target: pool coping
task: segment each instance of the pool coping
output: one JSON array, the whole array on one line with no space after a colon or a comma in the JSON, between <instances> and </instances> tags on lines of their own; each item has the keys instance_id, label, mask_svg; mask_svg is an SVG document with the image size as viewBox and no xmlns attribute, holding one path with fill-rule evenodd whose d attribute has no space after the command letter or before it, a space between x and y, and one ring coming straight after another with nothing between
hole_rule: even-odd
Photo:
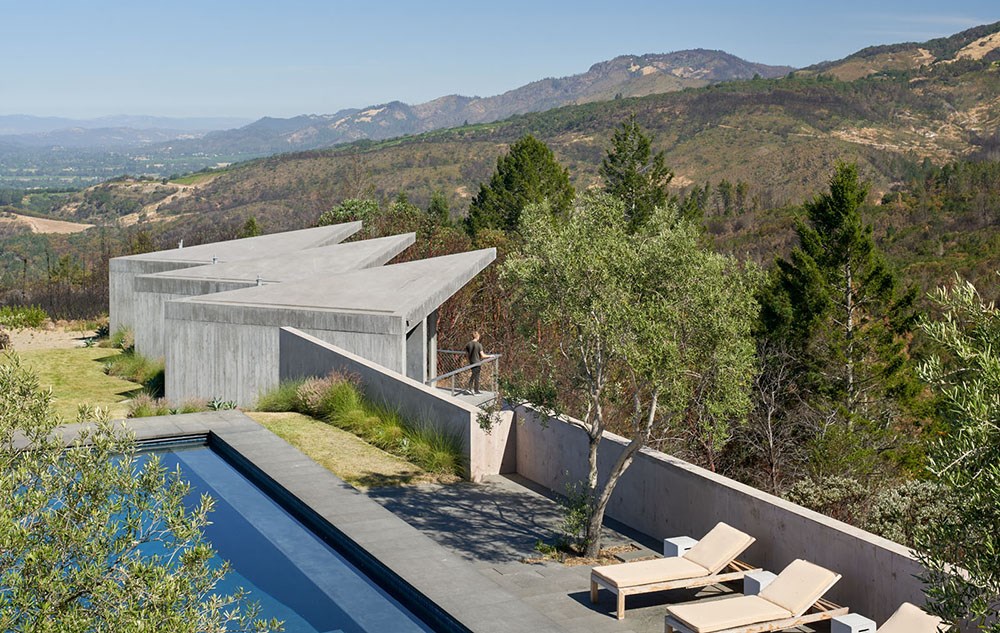
<instances>
[{"instance_id":1,"label":"pool coping","mask_svg":"<svg viewBox=\"0 0 1000 633\"><path fill-rule=\"evenodd\" d=\"M297 509L313 513L359 548L355 554L371 557L376 567L384 567L403 582L394 581L397 589L416 591L438 607L445 615L473 633L559 633L565 630L539 611L482 574L472 565L328 471L290 444L239 411L217 411L126 420L120 424L135 433L137 442L146 442L203 436L208 444L241 467L251 469L279 487ZM79 426L65 426L65 436L71 440ZM416 610L423 618L429 614Z\"/></svg>"}]
</instances>

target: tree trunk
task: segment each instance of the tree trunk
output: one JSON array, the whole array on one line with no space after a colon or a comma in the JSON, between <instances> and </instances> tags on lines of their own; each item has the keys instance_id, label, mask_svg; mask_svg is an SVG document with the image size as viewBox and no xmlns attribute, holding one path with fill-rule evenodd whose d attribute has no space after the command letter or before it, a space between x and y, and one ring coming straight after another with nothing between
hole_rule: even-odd
<instances>
[{"instance_id":1,"label":"tree trunk","mask_svg":"<svg viewBox=\"0 0 1000 633\"><path fill-rule=\"evenodd\" d=\"M846 313L845 328L846 350L845 368L846 382L845 407L849 415L853 418L856 406L853 347L854 349L854 311L853 278L851 264L849 260L845 266L845 286L844 297ZM849 418L848 422L849 426L853 426L853 420Z\"/></svg>"},{"instance_id":2,"label":"tree trunk","mask_svg":"<svg viewBox=\"0 0 1000 633\"><path fill-rule=\"evenodd\" d=\"M635 434L613 466L604 485L596 496L591 496L593 503L588 521L584 556L594 558L599 556L601 543L603 520L606 508L620 478L630 465L635 455L648 441L657 408L659 389L655 389L653 393L648 413L643 421L641 404L637 394L634 394L635 414L634 420ZM597 451L592 437L590 466L595 485L590 490L596 492L597 462Z\"/></svg>"},{"instance_id":3,"label":"tree trunk","mask_svg":"<svg viewBox=\"0 0 1000 633\"><path fill-rule=\"evenodd\" d=\"M619 458L595 500L588 523L584 556L594 559L600 555L603 521L607 505L621 476L631 463L635 454L642 446L644 442L633 438Z\"/></svg>"}]
</instances>

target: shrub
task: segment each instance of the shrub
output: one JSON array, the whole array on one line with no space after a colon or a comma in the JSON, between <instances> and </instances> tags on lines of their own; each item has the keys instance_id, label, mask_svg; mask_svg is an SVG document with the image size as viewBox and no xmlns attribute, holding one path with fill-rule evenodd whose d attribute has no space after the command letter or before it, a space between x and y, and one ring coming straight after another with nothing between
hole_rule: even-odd
<instances>
[{"instance_id":1,"label":"shrub","mask_svg":"<svg viewBox=\"0 0 1000 633\"><path fill-rule=\"evenodd\" d=\"M923 528L936 523L948 513L947 488L930 481L909 481L881 492L874 498L863 524L864 529L911 548L915 546L915 535Z\"/></svg>"},{"instance_id":2,"label":"shrub","mask_svg":"<svg viewBox=\"0 0 1000 633\"><path fill-rule=\"evenodd\" d=\"M308 415L316 417L322 417L324 413L323 400L334 384L329 379L321 378L312 378L302 382L296 390L294 403L297 409Z\"/></svg>"},{"instance_id":3,"label":"shrub","mask_svg":"<svg viewBox=\"0 0 1000 633\"><path fill-rule=\"evenodd\" d=\"M839 520L856 525L862 517L871 493L862 483L853 478L834 475L819 480L805 479L796 482L785 495L788 500Z\"/></svg>"},{"instance_id":4,"label":"shrub","mask_svg":"<svg viewBox=\"0 0 1000 633\"><path fill-rule=\"evenodd\" d=\"M207 410L214 411L233 410L237 409L237 405L235 401L226 401L219 398L215 398L207 403Z\"/></svg>"},{"instance_id":5,"label":"shrub","mask_svg":"<svg viewBox=\"0 0 1000 633\"><path fill-rule=\"evenodd\" d=\"M12 342L9 333L2 329L0 329L0 351L4 350L13 349Z\"/></svg>"},{"instance_id":6,"label":"shrub","mask_svg":"<svg viewBox=\"0 0 1000 633\"><path fill-rule=\"evenodd\" d=\"M110 338L111 346L122 350L126 352L134 351L134 334L129 328L119 328Z\"/></svg>"},{"instance_id":7,"label":"shrub","mask_svg":"<svg viewBox=\"0 0 1000 633\"><path fill-rule=\"evenodd\" d=\"M45 310L37 306L4 306L0 308L0 325L12 329L37 328L47 321L49 317Z\"/></svg>"}]
</instances>

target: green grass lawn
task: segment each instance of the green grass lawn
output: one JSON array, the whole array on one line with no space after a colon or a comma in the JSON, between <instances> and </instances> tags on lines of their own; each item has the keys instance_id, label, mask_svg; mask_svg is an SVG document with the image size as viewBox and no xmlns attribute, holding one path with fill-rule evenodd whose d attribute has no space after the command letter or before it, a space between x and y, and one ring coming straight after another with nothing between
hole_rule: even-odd
<instances>
[{"instance_id":1,"label":"green grass lawn","mask_svg":"<svg viewBox=\"0 0 1000 633\"><path fill-rule=\"evenodd\" d=\"M360 489L416 483L448 483L458 481L458 476L432 474L409 462L373 446L353 434L316 419L297 413L271 413L247 412L248 416L260 423L345 481ZM106 362L121 353L116 348L84 348L25 350L18 352L22 362L36 373L42 387L51 387L54 398L53 405L55 412L67 422L75 420L79 402L109 408L113 417L122 419L127 413L126 400L143 388L140 384L104 374L103 368Z\"/></svg>"},{"instance_id":2,"label":"green grass lawn","mask_svg":"<svg viewBox=\"0 0 1000 633\"><path fill-rule=\"evenodd\" d=\"M89 348L28 350L17 352L23 362L36 373L42 387L51 387L54 398L53 405L55 412L67 421L75 421L79 404L84 403L109 409L113 418L125 417L128 407L122 402L143 387L139 384L104 374L103 368L106 360L119 354L119 350L93 347Z\"/></svg>"},{"instance_id":3,"label":"green grass lawn","mask_svg":"<svg viewBox=\"0 0 1000 633\"><path fill-rule=\"evenodd\" d=\"M247 412L248 416L255 420L348 483L360 489L386 486L429 482L448 483L460 480L456 476L430 474L413 464L379 449L350 433L318 420L298 413L275 413Z\"/></svg>"}]
</instances>

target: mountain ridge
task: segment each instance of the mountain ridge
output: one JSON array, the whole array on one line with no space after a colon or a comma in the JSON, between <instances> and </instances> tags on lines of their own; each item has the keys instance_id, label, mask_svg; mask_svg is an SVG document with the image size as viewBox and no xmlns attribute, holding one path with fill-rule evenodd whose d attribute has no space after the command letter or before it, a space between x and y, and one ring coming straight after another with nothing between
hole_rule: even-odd
<instances>
[{"instance_id":1,"label":"mountain ridge","mask_svg":"<svg viewBox=\"0 0 1000 633\"><path fill-rule=\"evenodd\" d=\"M770 78L782 76L795 69L789 66L773 66L751 62L721 50L692 49L681 51L620 56L592 64L586 72L568 76L543 78L493 96L483 97L451 94L413 105L396 100L364 107L343 109L332 114L304 115L288 118L265 117L241 128L210 133L197 141L173 146L173 151L189 151L196 146L206 152L270 153L314 149L365 139L380 140L470 124L495 122L511 116L619 97L635 97L757 76Z\"/></svg>"}]
</instances>

